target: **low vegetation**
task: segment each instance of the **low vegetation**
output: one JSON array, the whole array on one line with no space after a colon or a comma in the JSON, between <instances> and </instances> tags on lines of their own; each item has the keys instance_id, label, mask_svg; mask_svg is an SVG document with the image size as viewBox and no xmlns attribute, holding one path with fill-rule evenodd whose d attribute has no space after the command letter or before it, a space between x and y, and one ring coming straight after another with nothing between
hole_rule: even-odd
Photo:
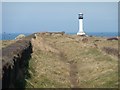
<instances>
[{"instance_id":1,"label":"low vegetation","mask_svg":"<svg viewBox=\"0 0 120 90\"><path fill-rule=\"evenodd\" d=\"M27 78L26 88L70 88L70 87L74 88L78 87L79 88L117 88L118 86L118 58L114 55L106 53L102 48L108 46L106 47L116 48L117 50L118 45L118 41L107 41L106 38L96 37L82 37L74 35L45 35L37 34L36 38L32 40L33 50L32 57L29 63L29 68L30 78Z\"/></svg>"},{"instance_id":2,"label":"low vegetation","mask_svg":"<svg viewBox=\"0 0 120 90\"><path fill-rule=\"evenodd\" d=\"M32 37L31 43L32 41L33 52L29 61L28 72L25 79L26 83L25 88L76 88L117 88L118 86L118 59L116 50L118 50L118 41L116 40L107 40L107 38L101 37L82 37L74 35L58 34L60 33L52 34L45 34L37 33L33 39ZM4 41L2 45L4 45L1 47L4 47L10 44L9 42Z\"/></svg>"},{"instance_id":3,"label":"low vegetation","mask_svg":"<svg viewBox=\"0 0 120 90\"><path fill-rule=\"evenodd\" d=\"M1 42L0 40L1 46L0 44L1 48L3 48L15 42L15 40L2 40Z\"/></svg>"}]
</instances>

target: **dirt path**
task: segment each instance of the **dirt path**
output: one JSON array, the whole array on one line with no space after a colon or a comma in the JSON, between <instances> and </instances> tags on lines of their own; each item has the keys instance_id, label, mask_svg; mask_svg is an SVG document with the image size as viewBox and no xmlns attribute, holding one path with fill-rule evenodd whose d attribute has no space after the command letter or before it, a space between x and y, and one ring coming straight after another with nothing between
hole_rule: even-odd
<instances>
[{"instance_id":1,"label":"dirt path","mask_svg":"<svg viewBox=\"0 0 120 90\"><path fill-rule=\"evenodd\" d=\"M77 63L73 61L75 60L73 60L69 62L68 61L67 57L66 56L63 52L60 52L60 56L59 54L60 58L60 60L61 60L65 63L69 63L69 67L70 71L69 73L70 77L69 78L71 85L72 88L78 88L79 87L78 84L78 79L77 72L78 74Z\"/></svg>"},{"instance_id":2,"label":"dirt path","mask_svg":"<svg viewBox=\"0 0 120 90\"><path fill-rule=\"evenodd\" d=\"M75 63L71 63L70 66L70 80L73 88L78 88L79 87L78 84L78 79L77 72L78 74L77 64Z\"/></svg>"},{"instance_id":3,"label":"dirt path","mask_svg":"<svg viewBox=\"0 0 120 90\"><path fill-rule=\"evenodd\" d=\"M51 51L60 57L59 59L66 64L69 63L69 75L68 80L70 81L72 89L73 88L77 88L78 86L78 78L77 74L78 70L77 67L77 63L74 62L74 60L70 61L68 59L64 52L59 49L48 44L44 42L42 42L46 40L42 40L44 38L41 38L41 42L40 43L40 39L38 40L32 40L33 42L33 46L35 47L34 51L35 49L36 51L36 47L42 50L49 51L50 50Z\"/></svg>"}]
</instances>

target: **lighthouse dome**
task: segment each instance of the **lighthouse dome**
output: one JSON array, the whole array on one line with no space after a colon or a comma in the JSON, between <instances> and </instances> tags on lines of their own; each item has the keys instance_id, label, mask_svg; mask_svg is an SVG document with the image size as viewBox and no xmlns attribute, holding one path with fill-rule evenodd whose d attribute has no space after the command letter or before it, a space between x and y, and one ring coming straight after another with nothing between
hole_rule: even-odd
<instances>
[{"instance_id":1,"label":"lighthouse dome","mask_svg":"<svg viewBox=\"0 0 120 90\"><path fill-rule=\"evenodd\" d=\"M80 13L78 14L82 14L84 13Z\"/></svg>"}]
</instances>

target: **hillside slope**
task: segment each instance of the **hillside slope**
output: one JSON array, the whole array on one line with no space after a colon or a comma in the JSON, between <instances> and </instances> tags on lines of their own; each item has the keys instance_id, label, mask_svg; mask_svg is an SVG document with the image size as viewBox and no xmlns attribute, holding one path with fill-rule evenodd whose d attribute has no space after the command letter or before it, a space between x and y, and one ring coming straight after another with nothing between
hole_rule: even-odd
<instances>
[{"instance_id":1,"label":"hillside slope","mask_svg":"<svg viewBox=\"0 0 120 90\"><path fill-rule=\"evenodd\" d=\"M29 74L30 72L29 78L26 79L27 83L26 84L26 88L70 88L68 87L77 88L117 88L118 84L118 60L116 56L107 54L103 51L102 52L102 48L108 46L106 47L116 48L117 50L118 41L107 41L106 38L96 37L82 37L74 35L70 35L52 34L54 35L47 34L43 34L37 33L35 39L32 39L33 51L31 59L29 63Z\"/></svg>"}]
</instances>

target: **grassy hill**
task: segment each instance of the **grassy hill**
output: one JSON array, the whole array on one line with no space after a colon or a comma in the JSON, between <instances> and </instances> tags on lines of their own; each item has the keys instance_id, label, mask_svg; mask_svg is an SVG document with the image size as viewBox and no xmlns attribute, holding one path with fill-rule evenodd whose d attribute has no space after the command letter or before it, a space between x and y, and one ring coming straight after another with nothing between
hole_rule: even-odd
<instances>
[{"instance_id":1,"label":"grassy hill","mask_svg":"<svg viewBox=\"0 0 120 90\"><path fill-rule=\"evenodd\" d=\"M108 47L116 49L118 49L118 41L113 40L109 41L102 37L82 37L74 35L66 35L56 34L52 35L46 34L42 34L38 33L35 39L32 39L33 51L31 59L29 63L29 78L26 78L27 83L26 84L26 88L67 88L71 87L76 88L76 87L81 88L113 88L118 87L118 60L117 56L108 54L103 51L103 47Z\"/></svg>"},{"instance_id":2,"label":"grassy hill","mask_svg":"<svg viewBox=\"0 0 120 90\"><path fill-rule=\"evenodd\" d=\"M99 37L85 37L73 35L64 35L57 33L59 34L41 33L36 33L36 38L32 38L31 42L33 47L33 52L29 61L29 72L26 76L26 87L24 88L71 88L69 87L76 88L117 88L118 86L118 57L116 52L118 51L118 41L116 40L107 40L107 38ZM15 42L14 40L7 40L5 41L1 41L2 45L2 49L3 48Z\"/></svg>"}]
</instances>

